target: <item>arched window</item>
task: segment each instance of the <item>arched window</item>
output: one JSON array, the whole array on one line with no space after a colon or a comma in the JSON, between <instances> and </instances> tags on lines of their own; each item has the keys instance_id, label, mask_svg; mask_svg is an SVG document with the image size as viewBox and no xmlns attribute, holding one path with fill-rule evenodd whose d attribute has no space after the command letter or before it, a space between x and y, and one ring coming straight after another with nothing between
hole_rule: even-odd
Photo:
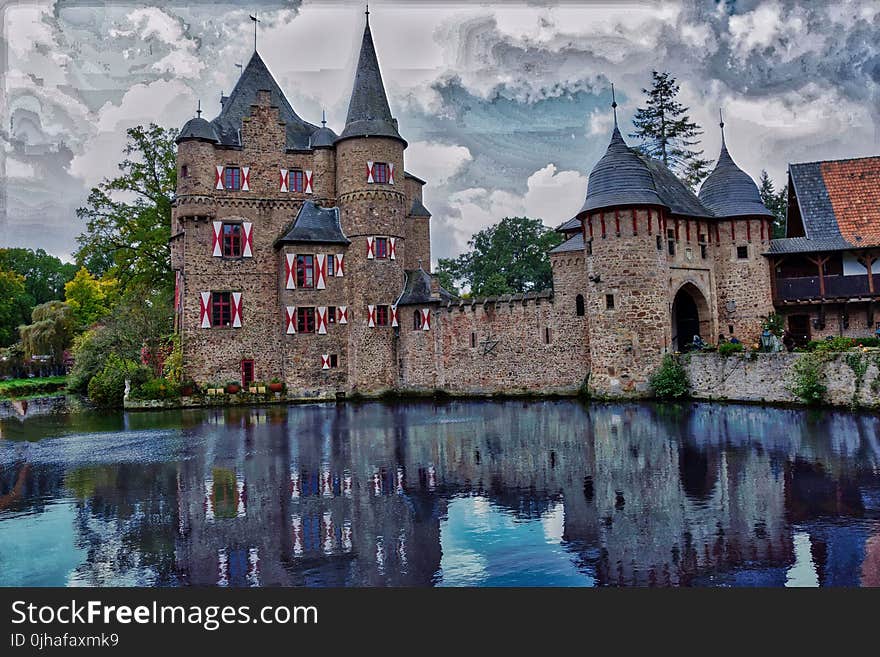
<instances>
[{"instance_id":1,"label":"arched window","mask_svg":"<svg viewBox=\"0 0 880 657\"><path fill-rule=\"evenodd\" d=\"M422 327L422 322L421 313L419 309L415 309L413 312L413 330L420 330Z\"/></svg>"},{"instance_id":2,"label":"arched window","mask_svg":"<svg viewBox=\"0 0 880 657\"><path fill-rule=\"evenodd\" d=\"M585 308L584 299L583 295L578 294L576 297L576 316L584 316L585 312Z\"/></svg>"}]
</instances>

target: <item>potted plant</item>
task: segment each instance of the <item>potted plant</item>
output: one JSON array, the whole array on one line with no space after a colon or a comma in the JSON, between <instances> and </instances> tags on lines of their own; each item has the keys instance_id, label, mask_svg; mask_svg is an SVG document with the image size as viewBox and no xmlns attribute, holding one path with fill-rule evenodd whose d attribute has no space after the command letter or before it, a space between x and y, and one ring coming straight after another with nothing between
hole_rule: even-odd
<instances>
[{"instance_id":1,"label":"potted plant","mask_svg":"<svg viewBox=\"0 0 880 657\"><path fill-rule=\"evenodd\" d=\"M284 388L284 384L277 377L270 380L268 387L269 390L274 393L278 393L282 392Z\"/></svg>"},{"instance_id":2,"label":"potted plant","mask_svg":"<svg viewBox=\"0 0 880 657\"><path fill-rule=\"evenodd\" d=\"M225 389L226 394L236 394L240 392L242 386L237 382L231 381L226 383Z\"/></svg>"}]
</instances>

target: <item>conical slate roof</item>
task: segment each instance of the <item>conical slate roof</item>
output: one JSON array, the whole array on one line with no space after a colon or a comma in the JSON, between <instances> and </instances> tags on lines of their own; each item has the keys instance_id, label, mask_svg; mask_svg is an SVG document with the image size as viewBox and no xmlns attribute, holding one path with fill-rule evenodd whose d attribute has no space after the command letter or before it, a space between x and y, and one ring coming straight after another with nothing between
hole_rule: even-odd
<instances>
[{"instance_id":1,"label":"conical slate roof","mask_svg":"<svg viewBox=\"0 0 880 657\"><path fill-rule=\"evenodd\" d=\"M203 140L215 143L219 142L218 136L212 124L206 120L200 117L196 117L189 120L182 128L176 140L177 143L187 140Z\"/></svg>"},{"instance_id":2,"label":"conical slate roof","mask_svg":"<svg viewBox=\"0 0 880 657\"><path fill-rule=\"evenodd\" d=\"M319 128L319 129L311 135L311 146L314 148L332 147L337 137L334 131L326 127Z\"/></svg>"},{"instance_id":3,"label":"conical slate roof","mask_svg":"<svg viewBox=\"0 0 880 657\"><path fill-rule=\"evenodd\" d=\"M240 77L235 87L223 104L220 115L211 122L218 134L221 142L225 145L241 146L240 133L243 118L251 114L251 106L256 103L258 91L269 91L272 105L279 108L279 119L286 123L287 148L305 150L310 148L310 136L320 128L305 121L296 114L259 54L255 51Z\"/></svg>"},{"instance_id":4,"label":"conical slate roof","mask_svg":"<svg viewBox=\"0 0 880 657\"><path fill-rule=\"evenodd\" d=\"M581 213L609 207L637 204L644 205L664 205L657 193L651 172L643 160L626 145L616 124L615 125L610 144L605 154L592 170L589 176L586 199Z\"/></svg>"},{"instance_id":5,"label":"conical slate roof","mask_svg":"<svg viewBox=\"0 0 880 657\"><path fill-rule=\"evenodd\" d=\"M699 200L718 217L749 216L773 216L763 203L757 186L750 176L740 169L731 158L722 136L722 147L716 166L703 183L699 191Z\"/></svg>"},{"instance_id":6,"label":"conical slate roof","mask_svg":"<svg viewBox=\"0 0 880 657\"><path fill-rule=\"evenodd\" d=\"M374 136L391 137L405 142L399 134L396 123L391 114L368 21L367 21L364 32L345 128L340 136L339 140L355 137Z\"/></svg>"}]
</instances>

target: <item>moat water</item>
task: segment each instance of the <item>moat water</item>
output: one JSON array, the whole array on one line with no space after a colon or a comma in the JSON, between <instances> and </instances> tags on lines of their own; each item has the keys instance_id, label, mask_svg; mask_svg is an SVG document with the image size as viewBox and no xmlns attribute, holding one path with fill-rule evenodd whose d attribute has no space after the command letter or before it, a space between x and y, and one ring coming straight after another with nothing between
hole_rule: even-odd
<instances>
[{"instance_id":1,"label":"moat water","mask_svg":"<svg viewBox=\"0 0 880 657\"><path fill-rule=\"evenodd\" d=\"M7 419L0 423L0 585L9 586L387 586L880 586L880 418L872 415L725 405L583 404L573 401L317 405Z\"/></svg>"}]
</instances>

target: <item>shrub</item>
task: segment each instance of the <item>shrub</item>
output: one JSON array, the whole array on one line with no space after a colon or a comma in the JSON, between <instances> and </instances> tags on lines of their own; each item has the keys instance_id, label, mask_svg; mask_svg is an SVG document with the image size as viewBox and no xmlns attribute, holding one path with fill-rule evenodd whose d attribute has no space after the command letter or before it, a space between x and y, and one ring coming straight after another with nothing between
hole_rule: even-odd
<instances>
[{"instance_id":1,"label":"shrub","mask_svg":"<svg viewBox=\"0 0 880 657\"><path fill-rule=\"evenodd\" d=\"M655 396L659 398L679 398L687 395L690 387L686 372L680 362L668 353L663 359L659 367L650 378L650 386Z\"/></svg>"},{"instance_id":2,"label":"shrub","mask_svg":"<svg viewBox=\"0 0 880 657\"><path fill-rule=\"evenodd\" d=\"M171 399L179 397L179 387L175 384L163 378L151 378L136 387L133 387L131 395L133 399L142 400L148 400Z\"/></svg>"},{"instance_id":3,"label":"shrub","mask_svg":"<svg viewBox=\"0 0 880 657\"><path fill-rule=\"evenodd\" d=\"M812 350L818 352L844 352L849 350L856 346L856 339L845 337L834 337L834 338L823 340L812 341L809 345L814 345Z\"/></svg>"},{"instance_id":4,"label":"shrub","mask_svg":"<svg viewBox=\"0 0 880 657\"><path fill-rule=\"evenodd\" d=\"M822 372L824 360L818 353L806 353L800 357L793 367L793 380L789 390L808 405L817 405L822 402L827 388L822 382L823 376Z\"/></svg>"},{"instance_id":5,"label":"shrub","mask_svg":"<svg viewBox=\"0 0 880 657\"><path fill-rule=\"evenodd\" d=\"M718 351L719 355L723 356L727 356L731 355L735 353L740 353L744 351L744 347L742 343L736 343L726 342L718 345Z\"/></svg>"},{"instance_id":6,"label":"shrub","mask_svg":"<svg viewBox=\"0 0 880 657\"><path fill-rule=\"evenodd\" d=\"M124 395L126 378L131 379L132 390L144 383L150 378L150 370L132 360L126 361L111 353L107 358L105 366L99 373L92 377L88 384L88 398L97 406L107 408L117 408L122 406Z\"/></svg>"}]
</instances>

